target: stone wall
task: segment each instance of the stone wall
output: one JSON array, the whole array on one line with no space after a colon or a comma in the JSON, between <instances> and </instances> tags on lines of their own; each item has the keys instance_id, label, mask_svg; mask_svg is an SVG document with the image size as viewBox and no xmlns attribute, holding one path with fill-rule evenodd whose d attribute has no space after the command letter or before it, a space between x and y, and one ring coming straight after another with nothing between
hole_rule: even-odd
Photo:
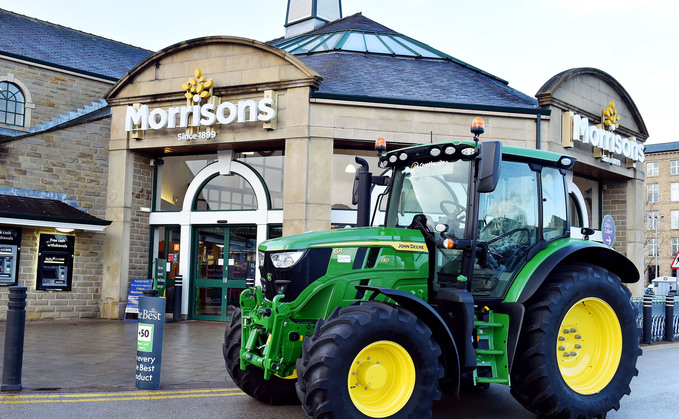
<instances>
[{"instance_id":1,"label":"stone wall","mask_svg":"<svg viewBox=\"0 0 679 419\"><path fill-rule=\"evenodd\" d=\"M152 201L153 169L148 158L135 153L133 167L133 194L131 204L130 235L130 243L129 248L130 254L129 273L128 278L148 278L150 234L149 213L141 210L142 207L151 208Z\"/></svg>"},{"instance_id":2,"label":"stone wall","mask_svg":"<svg viewBox=\"0 0 679 419\"><path fill-rule=\"evenodd\" d=\"M615 223L616 230L614 246L613 248L627 257L627 250L626 246L627 240L627 214L628 210L627 193L627 181L622 181L618 182L607 180L604 184L602 207L604 215L610 215Z\"/></svg>"},{"instance_id":3,"label":"stone wall","mask_svg":"<svg viewBox=\"0 0 679 419\"><path fill-rule=\"evenodd\" d=\"M50 130L16 139L5 138L0 147L0 187L49 193L65 194L66 200L77 202L77 207L96 217L105 219L108 172L108 139L110 131L110 116L67 128ZM33 228L24 226L18 278L18 285L28 287L27 308L27 319L86 318L99 318L105 233L76 231L68 234L75 236L75 249L71 291L36 291L39 233L56 234L53 228ZM29 128L100 100L110 87L111 83L5 60L0 60L0 76L6 76L10 73L27 88L34 106ZM8 287L0 287L0 321L6 318Z\"/></svg>"}]
</instances>

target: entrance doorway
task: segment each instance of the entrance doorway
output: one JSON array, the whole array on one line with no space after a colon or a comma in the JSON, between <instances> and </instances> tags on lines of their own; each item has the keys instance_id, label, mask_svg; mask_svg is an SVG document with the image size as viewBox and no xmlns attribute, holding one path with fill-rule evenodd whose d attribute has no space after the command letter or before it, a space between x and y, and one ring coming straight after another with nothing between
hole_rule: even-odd
<instances>
[{"instance_id":1,"label":"entrance doorway","mask_svg":"<svg viewBox=\"0 0 679 419\"><path fill-rule=\"evenodd\" d=\"M239 297L247 282L254 282L256 265L257 229L256 225L244 225L242 226L197 226L193 228L194 252L192 271L193 285L192 289L191 306L192 318L208 320L229 321L233 310L239 306Z\"/></svg>"}]
</instances>

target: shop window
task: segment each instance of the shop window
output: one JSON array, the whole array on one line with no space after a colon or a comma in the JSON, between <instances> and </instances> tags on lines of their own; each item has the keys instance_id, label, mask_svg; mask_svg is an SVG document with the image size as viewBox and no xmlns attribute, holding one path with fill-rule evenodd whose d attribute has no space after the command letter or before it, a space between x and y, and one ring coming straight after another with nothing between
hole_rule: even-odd
<instances>
[{"instance_id":1,"label":"shop window","mask_svg":"<svg viewBox=\"0 0 679 419\"><path fill-rule=\"evenodd\" d=\"M182 207L186 192L189 185L197 173L209 164L217 161L217 154L210 154L206 155L180 156L163 157L157 160L159 165L158 168L160 179L160 208L153 208L157 211L180 211Z\"/></svg>"},{"instance_id":2,"label":"shop window","mask_svg":"<svg viewBox=\"0 0 679 419\"><path fill-rule=\"evenodd\" d=\"M271 204L271 209L283 209L284 179L284 153L281 151L266 151L264 152L246 152L237 154L236 159L248 165L258 172L263 179L270 196Z\"/></svg>"},{"instance_id":3,"label":"shop window","mask_svg":"<svg viewBox=\"0 0 679 419\"><path fill-rule=\"evenodd\" d=\"M650 211L648 212L647 221L647 229L650 230L654 230L658 228L659 224L659 212L657 211Z\"/></svg>"},{"instance_id":4,"label":"shop window","mask_svg":"<svg viewBox=\"0 0 679 419\"><path fill-rule=\"evenodd\" d=\"M368 155L356 150L336 150L333 156L332 169L332 188L331 193L332 209L356 209L356 205L352 205L352 189L356 171L359 166L355 161L355 156L359 155L368 162L371 172L376 175L381 174L381 169L377 166L378 160L373 151Z\"/></svg>"},{"instance_id":5,"label":"shop window","mask_svg":"<svg viewBox=\"0 0 679 419\"><path fill-rule=\"evenodd\" d=\"M647 256L651 256L652 257L657 256L658 250L658 239L654 238L650 238L648 241L647 252Z\"/></svg>"},{"instance_id":6,"label":"shop window","mask_svg":"<svg viewBox=\"0 0 679 419\"><path fill-rule=\"evenodd\" d=\"M257 197L251 185L241 176L233 174L231 175L220 175L213 178L203 186L194 204L194 209L199 211L204 210L214 211L227 210L257 210Z\"/></svg>"},{"instance_id":7,"label":"shop window","mask_svg":"<svg viewBox=\"0 0 679 419\"><path fill-rule=\"evenodd\" d=\"M671 238L671 255L676 255L679 251L679 237L675 237Z\"/></svg>"},{"instance_id":8,"label":"shop window","mask_svg":"<svg viewBox=\"0 0 679 419\"><path fill-rule=\"evenodd\" d=\"M679 183L671 183L671 201L679 201Z\"/></svg>"},{"instance_id":9,"label":"shop window","mask_svg":"<svg viewBox=\"0 0 679 419\"><path fill-rule=\"evenodd\" d=\"M671 213L671 229L679 229L679 210L672 210Z\"/></svg>"},{"instance_id":10,"label":"shop window","mask_svg":"<svg viewBox=\"0 0 679 419\"><path fill-rule=\"evenodd\" d=\"M206 155L168 156L157 160L159 176L160 208L157 204L153 211L181 211L188 187L198 173L207 166L216 162L219 157L215 154L204 154ZM239 161L249 166L259 174L268 190L272 209L281 209L283 205L283 186L284 156L282 151L265 151L261 152L245 152L237 153L235 157ZM198 205L194 208L207 210L207 201L214 199L220 201L225 198L223 187L232 188L238 186L233 184L220 186L222 196L217 198L217 185L214 184L209 196L200 196ZM234 191L233 199L237 199L232 209L253 209L254 201ZM255 195L248 183L248 191L243 191L244 195ZM220 182L229 182L224 179Z\"/></svg>"},{"instance_id":11,"label":"shop window","mask_svg":"<svg viewBox=\"0 0 679 419\"><path fill-rule=\"evenodd\" d=\"M647 187L647 202L651 203L658 202L659 200L659 184L655 183L656 184L648 184Z\"/></svg>"},{"instance_id":12,"label":"shop window","mask_svg":"<svg viewBox=\"0 0 679 419\"><path fill-rule=\"evenodd\" d=\"M670 174L673 175L679 175L679 160L675 160L670 162Z\"/></svg>"},{"instance_id":13,"label":"shop window","mask_svg":"<svg viewBox=\"0 0 679 419\"><path fill-rule=\"evenodd\" d=\"M25 108L26 103L24 95L17 85L3 80L0 84L0 123L15 126L23 127L25 124Z\"/></svg>"},{"instance_id":14,"label":"shop window","mask_svg":"<svg viewBox=\"0 0 679 419\"><path fill-rule=\"evenodd\" d=\"M601 213L601 200L602 198L601 183L598 181L581 177L574 174L573 177L573 182L581 192L583 197L586 208L587 212L586 216L590 227L595 228L599 228L599 223L603 216ZM584 226L584 219L582 219L578 222L576 222L574 217L571 224L577 226ZM571 215L578 215L578 218L584 218L586 214L576 214L576 211L571 211ZM573 203L576 205L572 209L578 209L577 204Z\"/></svg>"}]
</instances>

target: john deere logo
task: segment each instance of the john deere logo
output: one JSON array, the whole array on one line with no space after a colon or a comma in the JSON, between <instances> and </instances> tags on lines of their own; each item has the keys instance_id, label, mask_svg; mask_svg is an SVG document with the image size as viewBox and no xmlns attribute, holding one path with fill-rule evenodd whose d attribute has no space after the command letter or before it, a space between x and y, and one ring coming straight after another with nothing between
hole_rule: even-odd
<instances>
[{"instance_id":1,"label":"john deere logo","mask_svg":"<svg viewBox=\"0 0 679 419\"><path fill-rule=\"evenodd\" d=\"M206 80L199 68L196 68L194 72L194 77L189 78L188 82L182 84L182 88L186 90L185 97L196 103L200 103L202 99L205 99L211 96L210 90L215 83L211 80Z\"/></svg>"}]
</instances>

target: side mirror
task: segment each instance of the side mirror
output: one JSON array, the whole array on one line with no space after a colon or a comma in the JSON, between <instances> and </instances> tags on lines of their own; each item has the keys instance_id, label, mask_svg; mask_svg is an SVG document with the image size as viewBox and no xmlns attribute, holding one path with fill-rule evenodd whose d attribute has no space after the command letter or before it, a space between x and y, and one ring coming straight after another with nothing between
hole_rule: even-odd
<instances>
[{"instance_id":1,"label":"side mirror","mask_svg":"<svg viewBox=\"0 0 679 419\"><path fill-rule=\"evenodd\" d=\"M488 193L494 191L498 183L500 172L500 164L502 152L502 143L498 141L480 142L480 162L478 176L478 192L483 193Z\"/></svg>"}]
</instances>

